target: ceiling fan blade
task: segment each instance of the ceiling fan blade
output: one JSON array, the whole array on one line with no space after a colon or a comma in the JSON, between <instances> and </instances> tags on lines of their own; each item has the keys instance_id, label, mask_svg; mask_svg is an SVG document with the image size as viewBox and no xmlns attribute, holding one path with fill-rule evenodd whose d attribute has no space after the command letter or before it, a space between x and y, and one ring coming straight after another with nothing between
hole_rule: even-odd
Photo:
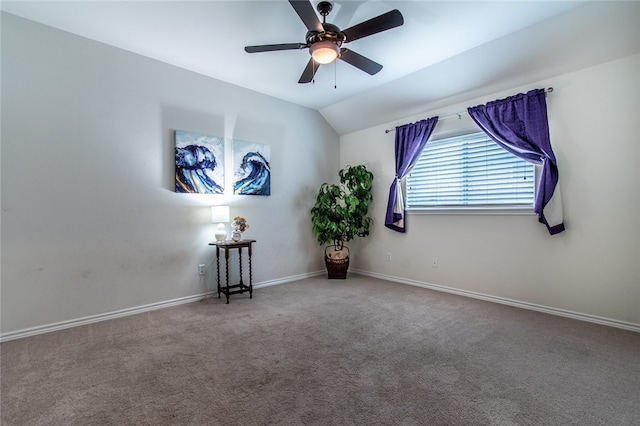
<instances>
[{"instance_id":1,"label":"ceiling fan blade","mask_svg":"<svg viewBox=\"0 0 640 426\"><path fill-rule=\"evenodd\" d=\"M351 27L342 31L346 36L346 41L349 42L397 27L403 25L404 21L402 14L396 9Z\"/></svg>"},{"instance_id":2,"label":"ceiling fan blade","mask_svg":"<svg viewBox=\"0 0 640 426\"><path fill-rule=\"evenodd\" d=\"M299 50L307 47L307 45L302 43L288 43L286 44L271 44L267 45L247 46L244 48L247 53L254 53L274 51L289 50Z\"/></svg>"},{"instance_id":3,"label":"ceiling fan blade","mask_svg":"<svg viewBox=\"0 0 640 426\"><path fill-rule=\"evenodd\" d=\"M377 63L372 60L361 55L351 50L344 48L341 49L340 59L361 70L371 75L378 73L383 67L382 65Z\"/></svg>"},{"instance_id":4,"label":"ceiling fan blade","mask_svg":"<svg viewBox=\"0 0 640 426\"><path fill-rule=\"evenodd\" d=\"M305 68L298 82L299 83L308 83L312 81L320 65L316 63L315 62L311 57Z\"/></svg>"},{"instance_id":5,"label":"ceiling fan blade","mask_svg":"<svg viewBox=\"0 0 640 426\"><path fill-rule=\"evenodd\" d=\"M305 25L309 31L323 32L324 29L311 3L307 0L289 0L289 2Z\"/></svg>"}]
</instances>

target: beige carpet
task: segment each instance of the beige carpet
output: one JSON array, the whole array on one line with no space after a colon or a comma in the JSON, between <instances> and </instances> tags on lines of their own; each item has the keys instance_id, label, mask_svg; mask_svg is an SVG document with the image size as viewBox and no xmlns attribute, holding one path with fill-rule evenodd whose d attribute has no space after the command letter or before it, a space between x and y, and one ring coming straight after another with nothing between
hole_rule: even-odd
<instances>
[{"instance_id":1,"label":"beige carpet","mask_svg":"<svg viewBox=\"0 0 640 426\"><path fill-rule=\"evenodd\" d=\"M1 424L5 425L640 425L640 334L359 276L351 276L346 280L310 279L256 290L251 301L247 295L234 295L226 306L224 297L3 343L1 347Z\"/></svg>"}]
</instances>

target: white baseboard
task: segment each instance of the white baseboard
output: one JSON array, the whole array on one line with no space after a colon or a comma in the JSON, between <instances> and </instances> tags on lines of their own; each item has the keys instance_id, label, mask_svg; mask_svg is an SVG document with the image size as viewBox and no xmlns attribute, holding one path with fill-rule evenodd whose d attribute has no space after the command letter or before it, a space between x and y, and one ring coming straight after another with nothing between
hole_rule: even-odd
<instances>
[{"instance_id":1,"label":"white baseboard","mask_svg":"<svg viewBox=\"0 0 640 426\"><path fill-rule=\"evenodd\" d=\"M637 324L549 307L495 296L402 278L350 268L349 272L352 273L404 284L445 292L478 299L546 313L619 328L636 332L640 332L640 324ZM0 343L41 334L103 321L198 301L217 295L217 292L208 292L206 293L130 308L76 319L24 329L6 333L0 335ZM322 270L253 284L256 289L287 283L326 274L326 271Z\"/></svg>"},{"instance_id":2,"label":"white baseboard","mask_svg":"<svg viewBox=\"0 0 640 426\"><path fill-rule=\"evenodd\" d=\"M125 309L86 317L33 327L6 333L0 335L0 342L18 339L79 326L141 313L202 300L212 296L214 292L210 292L201 294L135 307Z\"/></svg>"},{"instance_id":3,"label":"white baseboard","mask_svg":"<svg viewBox=\"0 0 640 426\"><path fill-rule=\"evenodd\" d=\"M463 296L482 300L516 307L570 318L579 320L618 328L636 332L640 332L640 324L636 324L577 312L519 301L511 299L458 289L440 285L402 278L366 271L351 268L349 272L395 282Z\"/></svg>"},{"instance_id":4,"label":"white baseboard","mask_svg":"<svg viewBox=\"0 0 640 426\"><path fill-rule=\"evenodd\" d=\"M261 288L296 281L321 275L326 274L326 271L322 270L303 274L296 275L274 280L264 281L253 285L254 288Z\"/></svg>"},{"instance_id":5,"label":"white baseboard","mask_svg":"<svg viewBox=\"0 0 640 426\"><path fill-rule=\"evenodd\" d=\"M122 317L127 316L198 301L218 295L216 291L179 298L111 312L70 320L28 328L11 332L0 334L0 343L3 342L56 331ZM323 270L310 273L296 275L275 280L266 281L254 284L255 289L286 283L312 277L323 274Z\"/></svg>"}]
</instances>

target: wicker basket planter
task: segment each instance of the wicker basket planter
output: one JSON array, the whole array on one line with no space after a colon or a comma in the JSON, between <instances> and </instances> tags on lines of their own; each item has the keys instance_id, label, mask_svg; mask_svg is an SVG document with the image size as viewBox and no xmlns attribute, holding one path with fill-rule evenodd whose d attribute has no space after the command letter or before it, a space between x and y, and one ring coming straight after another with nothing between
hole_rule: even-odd
<instances>
[{"instance_id":1,"label":"wicker basket planter","mask_svg":"<svg viewBox=\"0 0 640 426\"><path fill-rule=\"evenodd\" d=\"M328 274L328 279L346 279L349 266L350 254L348 248L344 246L342 250L336 250L336 247L332 245L325 248L325 264Z\"/></svg>"}]
</instances>

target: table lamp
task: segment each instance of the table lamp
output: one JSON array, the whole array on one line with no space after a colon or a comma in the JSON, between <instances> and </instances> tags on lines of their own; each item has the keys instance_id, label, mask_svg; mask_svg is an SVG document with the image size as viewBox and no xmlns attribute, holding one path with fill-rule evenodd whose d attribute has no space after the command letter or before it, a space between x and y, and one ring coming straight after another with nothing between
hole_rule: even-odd
<instances>
[{"instance_id":1,"label":"table lamp","mask_svg":"<svg viewBox=\"0 0 640 426\"><path fill-rule=\"evenodd\" d=\"M215 234L216 242L223 242L226 240L227 234L224 223L229 222L230 218L229 217L229 206L211 206L211 219L212 223L218 223Z\"/></svg>"}]
</instances>

